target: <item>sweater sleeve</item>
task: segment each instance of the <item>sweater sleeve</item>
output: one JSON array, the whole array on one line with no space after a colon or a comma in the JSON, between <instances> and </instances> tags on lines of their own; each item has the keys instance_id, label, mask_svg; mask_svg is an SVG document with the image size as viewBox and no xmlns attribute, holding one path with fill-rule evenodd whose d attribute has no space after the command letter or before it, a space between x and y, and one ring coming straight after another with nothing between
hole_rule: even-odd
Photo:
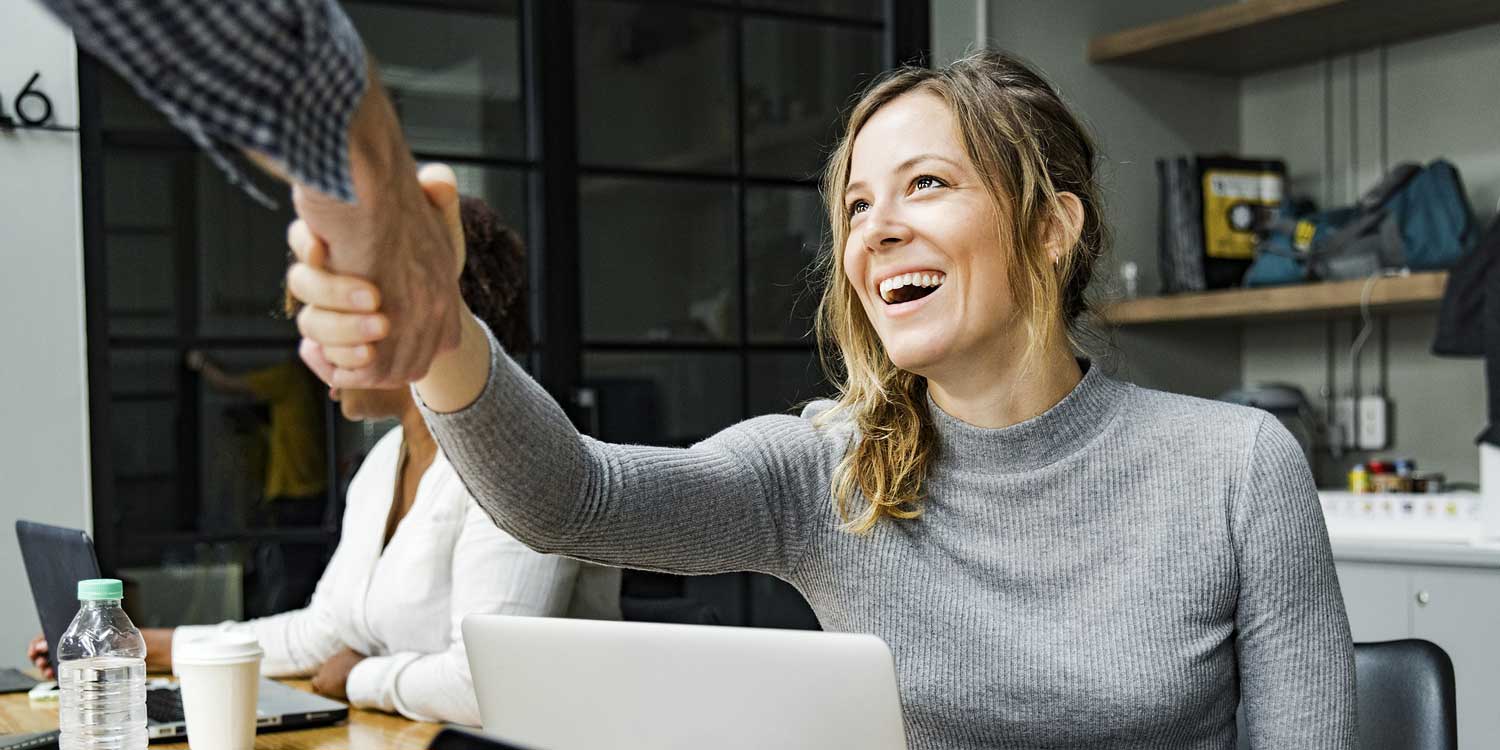
<instances>
[{"instance_id":1,"label":"sweater sleeve","mask_svg":"<svg viewBox=\"0 0 1500 750\"><path fill-rule=\"evenodd\" d=\"M452 590L447 649L434 653L403 652L363 659L350 673L346 687L351 704L399 713L409 719L479 726L480 717L460 628L465 616L476 613L533 616L559 616L565 613L579 565L570 559L535 553L501 531L465 495L463 504L468 507L452 558ZM453 489L462 493L461 485L453 478Z\"/></svg>"},{"instance_id":2,"label":"sweater sleeve","mask_svg":"<svg viewBox=\"0 0 1500 750\"><path fill-rule=\"evenodd\" d=\"M1241 470L1231 503L1231 529L1241 581L1236 617L1236 647L1240 674L1241 704L1252 749L1277 750L1284 748L1354 748L1357 734L1353 644L1315 484L1299 444L1281 424L1267 415L1262 419L1245 466Z\"/></svg>"},{"instance_id":3,"label":"sweater sleeve","mask_svg":"<svg viewBox=\"0 0 1500 750\"><path fill-rule=\"evenodd\" d=\"M610 565L691 574L749 571L786 575L807 543L808 508L827 495L829 469L818 432L809 421L788 416L761 417L729 428L690 448L659 448L608 444L580 435L557 404L505 354L489 331L491 366L486 388L475 402L461 411L442 415L422 407L429 426L476 501L500 527L534 549Z\"/></svg>"}]
</instances>

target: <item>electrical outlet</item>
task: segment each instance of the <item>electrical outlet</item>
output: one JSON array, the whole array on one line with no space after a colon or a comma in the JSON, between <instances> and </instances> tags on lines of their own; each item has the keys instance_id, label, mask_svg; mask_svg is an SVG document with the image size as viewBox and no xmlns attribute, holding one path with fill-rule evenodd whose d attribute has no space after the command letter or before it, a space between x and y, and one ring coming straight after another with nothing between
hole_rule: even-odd
<instances>
[{"instance_id":1,"label":"electrical outlet","mask_svg":"<svg viewBox=\"0 0 1500 750\"><path fill-rule=\"evenodd\" d=\"M1390 407L1384 396L1364 396L1359 399L1359 429L1358 440L1359 448L1363 450L1381 450L1389 447L1389 425Z\"/></svg>"},{"instance_id":2,"label":"electrical outlet","mask_svg":"<svg viewBox=\"0 0 1500 750\"><path fill-rule=\"evenodd\" d=\"M1342 397L1335 400L1335 410L1332 421L1337 438L1343 448L1353 449L1358 447L1357 436L1354 431L1356 408L1356 399L1349 397Z\"/></svg>"}]
</instances>

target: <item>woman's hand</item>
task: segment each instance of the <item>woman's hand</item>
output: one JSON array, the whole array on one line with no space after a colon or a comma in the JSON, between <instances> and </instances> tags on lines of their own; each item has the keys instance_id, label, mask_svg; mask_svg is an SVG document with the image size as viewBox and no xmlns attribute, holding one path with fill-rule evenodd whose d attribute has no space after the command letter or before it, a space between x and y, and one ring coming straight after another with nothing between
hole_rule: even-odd
<instances>
[{"instance_id":1,"label":"woman's hand","mask_svg":"<svg viewBox=\"0 0 1500 750\"><path fill-rule=\"evenodd\" d=\"M312 679L311 684L313 690L319 694L339 700L347 700L347 681L354 667L367 657L363 654L345 647L327 660Z\"/></svg>"},{"instance_id":2,"label":"woman's hand","mask_svg":"<svg viewBox=\"0 0 1500 750\"><path fill-rule=\"evenodd\" d=\"M174 628L146 628L141 631L147 650L146 665L149 671L160 672L171 671L171 651ZM26 657L47 681L56 679L56 674L49 662L49 647L43 634L37 634L29 644Z\"/></svg>"},{"instance_id":3,"label":"woman's hand","mask_svg":"<svg viewBox=\"0 0 1500 750\"><path fill-rule=\"evenodd\" d=\"M172 665L172 645L175 628L142 628L141 632L147 648L146 665L149 672L170 672Z\"/></svg>"},{"instance_id":4,"label":"woman's hand","mask_svg":"<svg viewBox=\"0 0 1500 750\"><path fill-rule=\"evenodd\" d=\"M41 674L44 680L56 680L56 674L49 662L49 648L43 634L37 634L28 645L27 658Z\"/></svg>"},{"instance_id":5,"label":"woman's hand","mask_svg":"<svg viewBox=\"0 0 1500 750\"><path fill-rule=\"evenodd\" d=\"M297 317L298 328L304 338L300 351L303 360L322 380L337 387L362 385L349 380L353 372L371 365L376 359L375 345L391 334L391 322L382 311L381 290L368 280L352 275L342 275L327 270L328 252L326 244L312 232L306 222L300 219L289 226L288 243L299 261L289 269L286 280L288 292L305 305ZM427 199L442 214L450 247L457 259L450 291L456 298L459 294L457 281L464 264L464 243L455 173L445 165L436 164L423 167L418 177ZM426 361L417 364L411 371L418 378L426 373L439 351ZM466 311L461 298L453 301L460 311Z\"/></svg>"}]
</instances>

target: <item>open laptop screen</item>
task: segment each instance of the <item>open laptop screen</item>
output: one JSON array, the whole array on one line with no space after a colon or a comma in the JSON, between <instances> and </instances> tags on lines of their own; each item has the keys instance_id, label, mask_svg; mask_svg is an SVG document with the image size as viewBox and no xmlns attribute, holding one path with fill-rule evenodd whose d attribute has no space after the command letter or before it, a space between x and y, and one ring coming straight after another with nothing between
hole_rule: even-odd
<instances>
[{"instance_id":1,"label":"open laptop screen","mask_svg":"<svg viewBox=\"0 0 1500 750\"><path fill-rule=\"evenodd\" d=\"M55 671L56 665L57 644L78 611L77 581L98 578L100 574L91 541L83 531L20 520L16 522L16 531L22 557L37 610L49 648L48 657Z\"/></svg>"}]
</instances>

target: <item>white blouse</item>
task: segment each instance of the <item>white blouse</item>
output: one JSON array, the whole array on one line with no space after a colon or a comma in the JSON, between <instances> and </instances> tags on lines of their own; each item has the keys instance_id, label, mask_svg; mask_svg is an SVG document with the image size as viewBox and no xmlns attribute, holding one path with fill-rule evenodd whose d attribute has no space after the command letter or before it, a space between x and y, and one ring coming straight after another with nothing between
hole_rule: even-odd
<instances>
[{"instance_id":1,"label":"white blouse","mask_svg":"<svg viewBox=\"0 0 1500 750\"><path fill-rule=\"evenodd\" d=\"M534 552L496 527L471 498L441 450L420 480L414 502L382 553L381 545L395 492L401 448L401 430L398 426L379 440L354 477L349 488L340 541L306 608L246 622L178 628L173 641L184 641L208 629L254 634L265 653L261 673L270 677L309 676L344 646L368 656L350 672L345 690L352 705L397 712L411 719L477 725L481 722L460 628L463 616L474 613L544 616L618 617L618 571L591 568L580 580L580 562ZM615 612L597 608L601 601Z\"/></svg>"}]
</instances>

